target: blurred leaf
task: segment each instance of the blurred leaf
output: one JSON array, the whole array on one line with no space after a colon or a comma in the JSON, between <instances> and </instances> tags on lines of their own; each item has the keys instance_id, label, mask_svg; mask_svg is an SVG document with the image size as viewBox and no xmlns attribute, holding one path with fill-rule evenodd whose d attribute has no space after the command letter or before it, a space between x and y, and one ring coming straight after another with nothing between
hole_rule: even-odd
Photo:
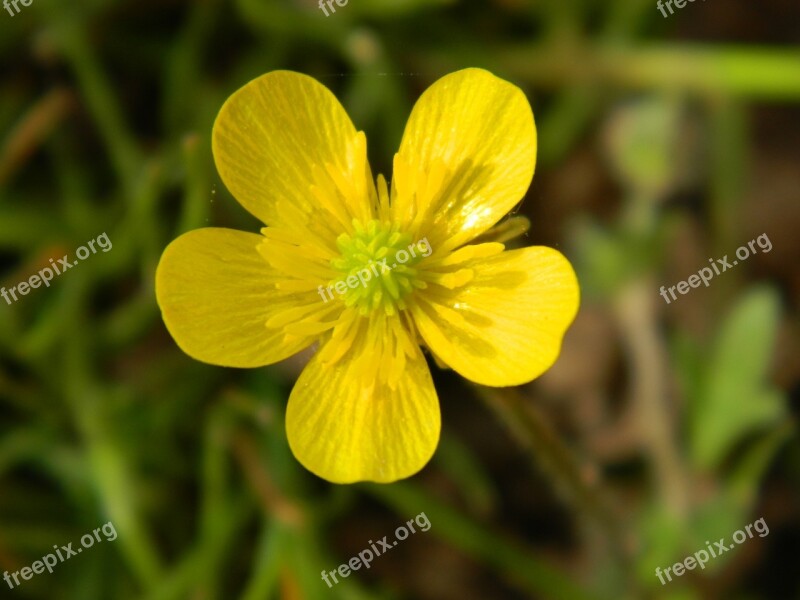
<instances>
[{"instance_id":1,"label":"blurred leaf","mask_svg":"<svg viewBox=\"0 0 800 600\"><path fill-rule=\"evenodd\" d=\"M698 509L691 516L688 524L663 505L646 512L641 522L641 534L647 545L637 561L637 577L650 588L661 588L661 583L655 573L657 568L664 570L700 550L707 550L707 545L725 537L726 542L734 532L745 524L746 514L730 496L717 496ZM717 569L726 563L728 556L709 559L703 570L707 571ZM673 581L666 583L670 585L682 580L673 576Z\"/></svg>"},{"instance_id":2,"label":"blurred leaf","mask_svg":"<svg viewBox=\"0 0 800 600\"><path fill-rule=\"evenodd\" d=\"M608 297L626 280L628 273L628 261L623 248L608 231L587 220L581 220L576 226L574 237L576 241L578 259L576 261L576 267L583 291L592 296Z\"/></svg>"},{"instance_id":3,"label":"blurred leaf","mask_svg":"<svg viewBox=\"0 0 800 600\"><path fill-rule=\"evenodd\" d=\"M774 423L784 414L783 398L781 393L766 387L765 379L777 332L779 313L779 301L774 291L762 288L750 292L741 299L723 325L710 358L704 392L695 400L691 412L690 430L692 461L700 469L710 469L718 465L743 436Z\"/></svg>"},{"instance_id":4,"label":"blurred leaf","mask_svg":"<svg viewBox=\"0 0 800 600\"><path fill-rule=\"evenodd\" d=\"M578 219L571 235L576 247L576 268L583 291L592 296L609 297L625 283L646 271L654 261L657 254L660 235L660 230L657 235L644 237L620 230L609 230L586 219Z\"/></svg>"},{"instance_id":5,"label":"blurred leaf","mask_svg":"<svg viewBox=\"0 0 800 600\"><path fill-rule=\"evenodd\" d=\"M609 122L606 137L606 143L612 166L623 183L633 189L644 193L645 197L656 198L664 194L677 180L676 171L682 163L678 143L682 115L679 104L673 99L655 96L631 103L619 109Z\"/></svg>"},{"instance_id":6,"label":"blurred leaf","mask_svg":"<svg viewBox=\"0 0 800 600\"><path fill-rule=\"evenodd\" d=\"M696 510L690 521L688 540L685 549L685 557L704 549L708 554L708 545L714 548L716 542L723 538L726 544L730 544L733 533L747 524L747 511L731 496L723 494L717 496ZM711 558L705 566L705 571L713 571L722 567L727 561L736 555L732 552L727 552L719 556Z\"/></svg>"},{"instance_id":7,"label":"blurred leaf","mask_svg":"<svg viewBox=\"0 0 800 600\"><path fill-rule=\"evenodd\" d=\"M681 519L667 510L664 505L656 505L646 510L640 520L638 528L645 545L637 561L637 578L649 587L660 587L660 583L654 572L658 566L662 569L675 563L676 557L681 554L685 535Z\"/></svg>"},{"instance_id":8,"label":"blurred leaf","mask_svg":"<svg viewBox=\"0 0 800 600\"><path fill-rule=\"evenodd\" d=\"M727 483L728 491L735 500L746 509L750 509L755 500L758 490L758 484L782 444L789 439L796 433L795 422L789 422L771 431L753 442L746 450L744 455L738 462Z\"/></svg>"}]
</instances>

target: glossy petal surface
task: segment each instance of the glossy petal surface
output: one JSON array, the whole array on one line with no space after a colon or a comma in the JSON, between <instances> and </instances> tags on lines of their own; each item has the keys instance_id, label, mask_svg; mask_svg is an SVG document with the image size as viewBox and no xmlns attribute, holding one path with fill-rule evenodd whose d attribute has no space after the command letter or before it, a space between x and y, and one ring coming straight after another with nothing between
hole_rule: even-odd
<instances>
[{"instance_id":1,"label":"glossy petal surface","mask_svg":"<svg viewBox=\"0 0 800 600\"><path fill-rule=\"evenodd\" d=\"M533 115L526 97L519 88L481 69L467 69L444 76L424 92L414 107L395 160L392 187L395 217L413 232L428 235L434 247L456 247L470 240L496 223L522 199L532 180L536 156L536 133Z\"/></svg>"},{"instance_id":2,"label":"glossy petal surface","mask_svg":"<svg viewBox=\"0 0 800 600\"><path fill-rule=\"evenodd\" d=\"M422 337L437 357L463 376L478 383L493 386L510 386L529 382L549 368L558 356L565 331L575 317L579 302L579 289L574 272L569 262L558 251L545 247L531 247L510 251L465 263L474 273L474 278L463 286L456 289L434 288L426 291L412 310L415 322Z\"/></svg>"},{"instance_id":3,"label":"glossy petal surface","mask_svg":"<svg viewBox=\"0 0 800 600\"><path fill-rule=\"evenodd\" d=\"M273 363L289 357L311 344L314 337L288 335L280 328L267 328L267 320L310 296L290 295L276 291L278 278L256 249L264 238L258 235L218 228L206 228L187 233L174 240L164 251L156 272L156 295L167 328L182 350L197 360L217 365L235 367L255 367Z\"/></svg>"},{"instance_id":4,"label":"glossy petal surface","mask_svg":"<svg viewBox=\"0 0 800 600\"><path fill-rule=\"evenodd\" d=\"M348 483L365 480L380 482L390 482L413 475L425 465L435 451L440 434L440 415L438 401L427 364L418 347L410 348L411 356L402 361L402 371L393 387L387 380L386 373L377 372L372 366L377 358L392 352L391 336L379 336L366 320L354 321L354 338L346 353L332 364L325 364L330 349L322 348L303 371L290 396L286 418L287 435L293 453L306 468L323 478L336 483ZM392 370L398 359L386 357L381 363L380 369Z\"/></svg>"},{"instance_id":5,"label":"glossy petal surface","mask_svg":"<svg viewBox=\"0 0 800 600\"><path fill-rule=\"evenodd\" d=\"M342 106L329 90L311 77L288 71L274 71L253 80L233 94L222 107L213 127L212 144L215 161L220 175L230 192L246 209L266 224L326 237L331 244L342 230L348 230L353 216L367 221L371 214L370 204L375 192L366 158L366 137L357 132Z\"/></svg>"}]
</instances>

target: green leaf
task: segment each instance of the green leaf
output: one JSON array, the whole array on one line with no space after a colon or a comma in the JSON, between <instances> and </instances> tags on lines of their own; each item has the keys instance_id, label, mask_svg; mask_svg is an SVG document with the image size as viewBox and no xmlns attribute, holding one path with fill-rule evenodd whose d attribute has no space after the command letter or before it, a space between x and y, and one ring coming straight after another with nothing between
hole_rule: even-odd
<instances>
[{"instance_id":1,"label":"green leaf","mask_svg":"<svg viewBox=\"0 0 800 600\"><path fill-rule=\"evenodd\" d=\"M618 235L616 235L588 220L580 220L573 231L573 237L576 243L577 253L576 267L583 290L592 296L609 297L629 278L632 269L631 262L631 255Z\"/></svg>"},{"instance_id":2,"label":"green leaf","mask_svg":"<svg viewBox=\"0 0 800 600\"><path fill-rule=\"evenodd\" d=\"M686 550L686 556L704 550L708 553L709 543L714 550L716 541L724 539L725 546L731 544L731 538L735 531L747 524L747 513L733 497L726 495L717 495L701 506L695 511L691 518ZM710 559L701 570L712 572L723 567L729 559L735 556L735 552L726 552Z\"/></svg>"},{"instance_id":3,"label":"green leaf","mask_svg":"<svg viewBox=\"0 0 800 600\"><path fill-rule=\"evenodd\" d=\"M732 448L746 435L775 423L784 415L783 395L768 387L765 380L776 336L779 316L779 301L774 290L762 288L750 292L736 305L722 327L711 354L705 385L691 412L691 438L693 463L699 468L708 469L718 466Z\"/></svg>"},{"instance_id":4,"label":"green leaf","mask_svg":"<svg viewBox=\"0 0 800 600\"><path fill-rule=\"evenodd\" d=\"M686 534L682 520L662 505L651 505L640 515L639 526L643 546L636 562L636 574L639 581L651 588L660 587L659 581L654 575L656 567L665 568L674 564L682 555L682 551Z\"/></svg>"},{"instance_id":5,"label":"green leaf","mask_svg":"<svg viewBox=\"0 0 800 600\"><path fill-rule=\"evenodd\" d=\"M758 490L758 483L783 443L791 438L797 432L794 422L787 422L765 435L760 437L747 447L745 454L738 461L726 483L729 493L745 510L749 510L757 498Z\"/></svg>"}]
</instances>

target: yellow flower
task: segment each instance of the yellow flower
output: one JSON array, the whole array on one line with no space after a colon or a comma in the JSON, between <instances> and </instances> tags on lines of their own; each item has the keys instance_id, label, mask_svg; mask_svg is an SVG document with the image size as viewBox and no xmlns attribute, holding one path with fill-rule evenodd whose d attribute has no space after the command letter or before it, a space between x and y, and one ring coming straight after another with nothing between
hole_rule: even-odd
<instances>
[{"instance_id":1,"label":"yellow flower","mask_svg":"<svg viewBox=\"0 0 800 600\"><path fill-rule=\"evenodd\" d=\"M469 68L440 78L416 102L394 162L391 190L381 175L374 181L367 159L366 138L354 126L333 94L316 80L295 72L277 71L261 76L234 93L223 106L213 128L213 153L221 178L235 198L266 225L260 235L209 227L184 234L166 247L157 270L156 293L166 326L182 350L199 361L230 367L256 367L280 361L318 342L319 349L302 372L290 396L286 416L287 437L293 453L308 470L332 482L394 481L417 473L435 452L441 428L438 400L421 344L440 362L474 382L491 386L519 385L534 379L555 363L564 333L578 311L578 283L569 262L553 248L535 247L506 251L502 243L488 242L494 226L522 199L532 179L536 155L536 132L531 108L521 90L483 70Z\"/></svg>"}]
</instances>

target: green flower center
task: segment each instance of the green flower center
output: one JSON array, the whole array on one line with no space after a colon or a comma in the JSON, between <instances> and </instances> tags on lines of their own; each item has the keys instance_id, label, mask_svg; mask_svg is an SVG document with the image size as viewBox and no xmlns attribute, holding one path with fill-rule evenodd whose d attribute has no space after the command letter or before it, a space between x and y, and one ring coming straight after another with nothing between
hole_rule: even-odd
<instances>
[{"instance_id":1,"label":"green flower center","mask_svg":"<svg viewBox=\"0 0 800 600\"><path fill-rule=\"evenodd\" d=\"M389 316L407 307L405 299L413 290L427 287L424 281L420 281L418 269L414 268L422 259L431 254L432 250L426 239L413 241L409 234L399 231L397 226L389 223L372 220L365 225L354 219L355 234L342 234L337 239L337 245L341 253L340 257L332 260L330 265L342 274L329 284L349 307L357 307L362 316L382 308Z\"/></svg>"}]
</instances>

